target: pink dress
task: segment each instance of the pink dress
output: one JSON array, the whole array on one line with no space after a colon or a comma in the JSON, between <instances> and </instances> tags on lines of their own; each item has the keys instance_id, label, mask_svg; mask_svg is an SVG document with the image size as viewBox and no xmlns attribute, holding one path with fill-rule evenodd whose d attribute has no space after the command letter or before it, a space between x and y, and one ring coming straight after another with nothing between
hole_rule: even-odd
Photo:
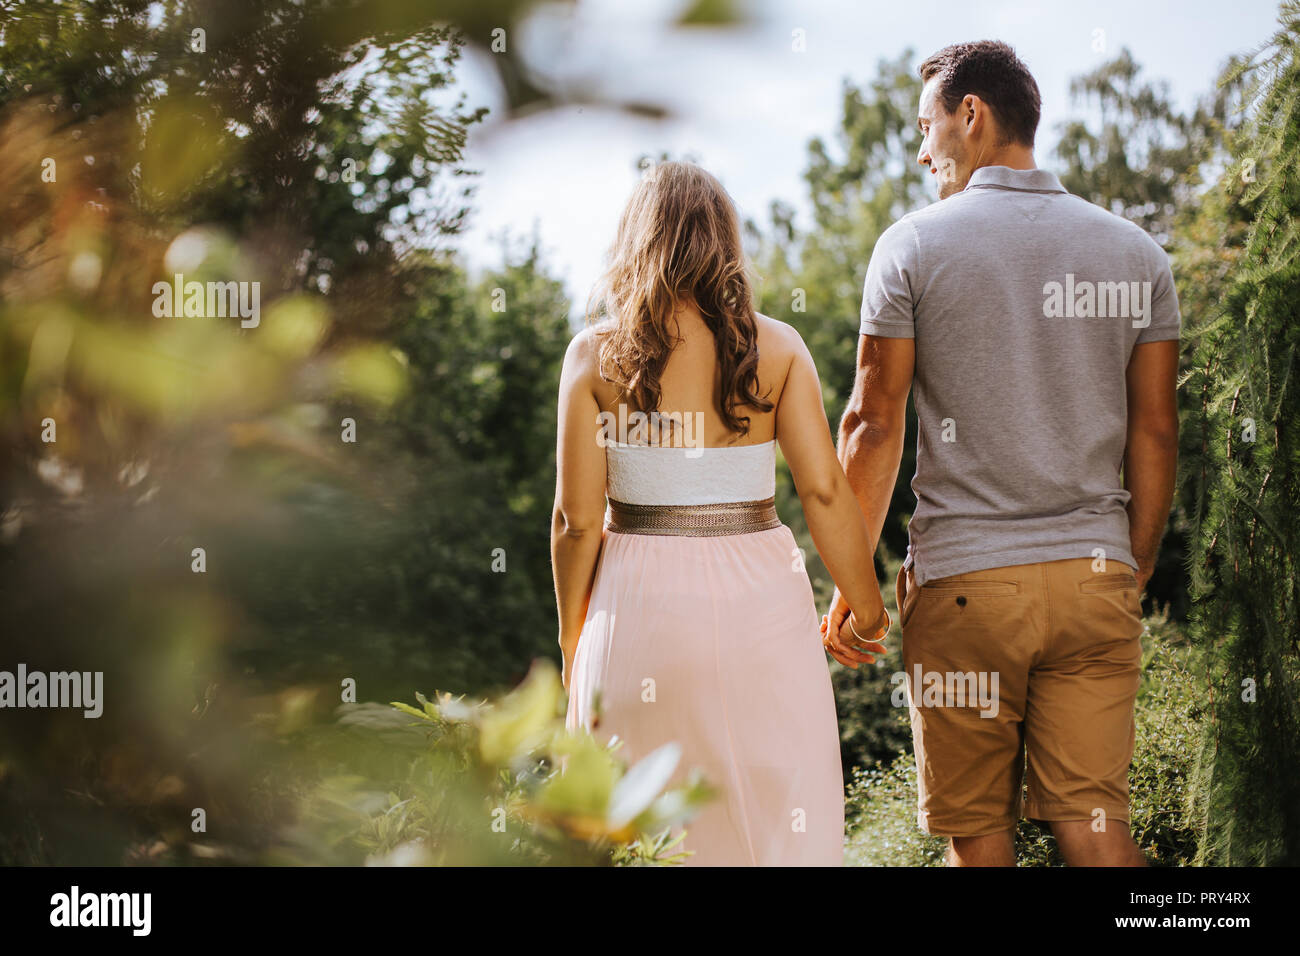
<instances>
[{"instance_id":1,"label":"pink dress","mask_svg":"<svg viewBox=\"0 0 1300 956\"><path fill-rule=\"evenodd\" d=\"M697 865L842 865L844 796L835 705L811 587L793 534L774 515L775 441L756 445L698 449L607 445L609 511L591 600L573 663L567 726L591 729L601 740L618 734L629 763L674 740L684 749L673 784L697 766L719 794L689 824L681 848L694 852L687 862Z\"/></svg>"}]
</instances>

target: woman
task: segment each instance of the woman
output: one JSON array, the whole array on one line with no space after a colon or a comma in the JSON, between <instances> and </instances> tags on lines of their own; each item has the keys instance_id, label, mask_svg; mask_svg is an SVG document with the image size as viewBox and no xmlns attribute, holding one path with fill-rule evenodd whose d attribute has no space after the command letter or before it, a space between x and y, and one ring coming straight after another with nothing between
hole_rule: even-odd
<instances>
[{"instance_id":1,"label":"woman","mask_svg":"<svg viewBox=\"0 0 1300 956\"><path fill-rule=\"evenodd\" d=\"M846 665L873 661L888 627L863 516L835 456L814 361L794 328L754 312L735 208L717 179L691 163L661 163L642 179L625 210L597 298L607 316L574 337L565 358L560 389L557 484L552 551L570 726L621 737L630 762L673 740L684 749L678 775L699 767L720 794L691 822L684 844L691 863L710 865L840 865L843 839L843 790L836 714L813 595L795 539L773 509L776 444L789 464L815 544L852 612L844 632L857 634L856 649L845 650L831 637L826 646Z\"/></svg>"}]
</instances>

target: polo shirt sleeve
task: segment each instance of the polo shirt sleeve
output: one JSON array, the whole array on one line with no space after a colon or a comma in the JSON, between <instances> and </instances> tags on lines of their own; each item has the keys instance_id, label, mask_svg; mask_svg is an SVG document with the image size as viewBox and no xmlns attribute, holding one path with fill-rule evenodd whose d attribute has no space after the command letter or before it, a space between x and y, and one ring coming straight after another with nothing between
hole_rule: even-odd
<instances>
[{"instance_id":1,"label":"polo shirt sleeve","mask_svg":"<svg viewBox=\"0 0 1300 956\"><path fill-rule=\"evenodd\" d=\"M890 226L877 240L868 266L861 309L861 334L892 338L914 338L914 289L919 289L919 238L912 223L905 218Z\"/></svg>"},{"instance_id":2,"label":"polo shirt sleeve","mask_svg":"<svg viewBox=\"0 0 1300 956\"><path fill-rule=\"evenodd\" d=\"M1176 288L1167 253L1151 239L1155 254L1153 258L1154 274L1152 284L1150 324L1141 330L1137 338L1137 345L1148 342L1179 339L1181 320Z\"/></svg>"}]
</instances>

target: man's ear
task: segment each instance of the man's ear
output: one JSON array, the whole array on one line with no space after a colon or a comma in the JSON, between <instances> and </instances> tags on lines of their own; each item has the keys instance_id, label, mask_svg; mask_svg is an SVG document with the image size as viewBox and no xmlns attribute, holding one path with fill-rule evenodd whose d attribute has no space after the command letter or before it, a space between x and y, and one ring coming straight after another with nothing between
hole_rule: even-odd
<instances>
[{"instance_id":1,"label":"man's ear","mask_svg":"<svg viewBox=\"0 0 1300 956\"><path fill-rule=\"evenodd\" d=\"M966 131L968 135L977 133L989 118L989 110L987 105L977 96L973 94L967 94L962 101L961 108L966 127Z\"/></svg>"}]
</instances>

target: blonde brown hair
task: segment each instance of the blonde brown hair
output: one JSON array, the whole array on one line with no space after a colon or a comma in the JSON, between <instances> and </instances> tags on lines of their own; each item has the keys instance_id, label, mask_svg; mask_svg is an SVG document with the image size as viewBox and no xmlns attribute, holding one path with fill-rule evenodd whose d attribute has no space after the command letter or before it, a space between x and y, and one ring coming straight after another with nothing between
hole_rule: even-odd
<instances>
[{"instance_id":1,"label":"blonde brown hair","mask_svg":"<svg viewBox=\"0 0 1300 956\"><path fill-rule=\"evenodd\" d=\"M609 318L598 330L600 376L616 385L640 412L658 412L661 398L660 378L675 344L670 326L675 305L694 302L712 332L721 374L715 405L730 430L747 435L750 419L736 411L743 405L770 412L774 405L757 394L757 326L736 208L716 177L690 162L662 162L648 170L623 211L607 269L592 295L597 309L588 309L588 321L595 321L601 311Z\"/></svg>"}]
</instances>

